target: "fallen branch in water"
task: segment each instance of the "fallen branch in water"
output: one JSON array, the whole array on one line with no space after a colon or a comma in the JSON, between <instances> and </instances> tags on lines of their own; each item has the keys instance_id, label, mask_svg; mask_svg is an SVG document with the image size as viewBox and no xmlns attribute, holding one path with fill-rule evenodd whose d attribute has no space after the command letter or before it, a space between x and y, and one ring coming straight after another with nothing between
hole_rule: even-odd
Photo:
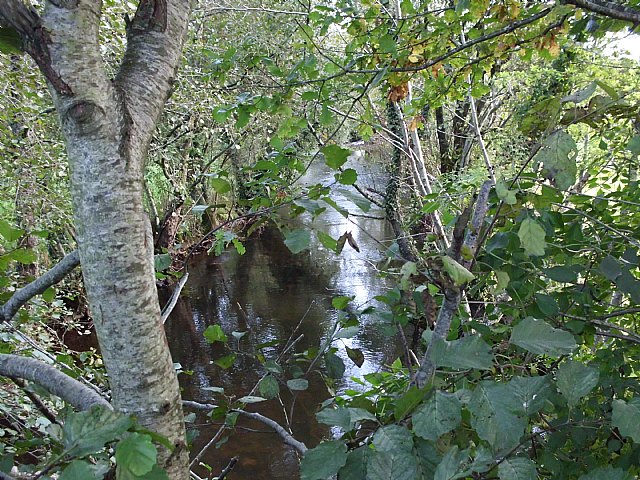
<instances>
[{"instance_id":1,"label":"fallen branch in water","mask_svg":"<svg viewBox=\"0 0 640 480\"><path fill-rule=\"evenodd\" d=\"M175 289L169 301L162 311L161 317L163 325L166 321L175 307L181 292L189 277L189 273L185 273L177 284Z\"/></svg>"}]
</instances>

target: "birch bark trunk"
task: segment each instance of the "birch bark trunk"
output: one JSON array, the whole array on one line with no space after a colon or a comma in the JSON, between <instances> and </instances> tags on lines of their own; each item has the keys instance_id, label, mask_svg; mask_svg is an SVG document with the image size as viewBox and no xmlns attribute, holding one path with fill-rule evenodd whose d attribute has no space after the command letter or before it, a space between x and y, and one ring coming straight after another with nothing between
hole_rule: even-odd
<instances>
[{"instance_id":1,"label":"birch bark trunk","mask_svg":"<svg viewBox=\"0 0 640 480\"><path fill-rule=\"evenodd\" d=\"M173 452L160 448L158 463L172 479L187 480L189 475L182 410L178 384L161 320L155 282L150 224L143 208L143 169L148 147L171 87L178 66L190 8L189 0L141 0L134 18L128 23L127 49L116 79L109 79L100 53L99 34L101 0L48 0L41 18L19 0L0 0L0 23L18 30L26 50L34 59L47 79L65 137L71 170L71 186L80 257L87 294L111 388L113 406L120 411L135 415L141 425L167 437L175 447Z\"/></svg>"}]
</instances>

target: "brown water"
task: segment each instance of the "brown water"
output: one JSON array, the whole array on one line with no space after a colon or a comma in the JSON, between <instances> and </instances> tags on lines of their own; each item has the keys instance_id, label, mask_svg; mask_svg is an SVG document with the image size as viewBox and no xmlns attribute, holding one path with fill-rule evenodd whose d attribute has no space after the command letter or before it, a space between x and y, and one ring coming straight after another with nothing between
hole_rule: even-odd
<instances>
[{"instance_id":1,"label":"brown water","mask_svg":"<svg viewBox=\"0 0 640 480\"><path fill-rule=\"evenodd\" d=\"M245 243L247 252L241 256L231 249L218 257L203 255L194 258L189 265L190 276L181 298L165 326L175 362L193 374L180 376L184 399L207 403L219 404L221 396L210 391L210 387L224 387L226 395L244 396L250 393L265 371L254 355L258 344L280 339L281 344L261 350L267 359L276 359L289 337L305 336L294 347L297 352L321 345L336 321L337 313L331 306L331 298L340 295L354 296L354 306L365 306L387 288L373 267L384 259L383 250L393 236L385 221L350 215L348 220L330 206L325 213L314 221L307 217L294 220L298 227L323 230L334 238L350 230L360 249L359 253L347 245L340 257L325 249L314 238L311 250L294 255L286 247L279 232L271 229ZM211 466L213 476L217 475L232 458L237 456L239 461L228 478L236 480L298 479L298 459L294 450L284 444L267 426L240 418L234 431L225 431L226 444L208 449L201 461ZM293 395L281 383L282 403L275 399L247 406L247 410L258 411L286 426L288 420L294 436L311 447L332 434L325 426L317 424L314 415L320 403L330 396L319 373L308 375L309 389L295 394L295 407L291 408ZM355 383L350 379L378 370L397 356L395 343L378 332L374 318L364 316L359 334L354 337L333 342L346 366L345 376L337 388L354 387ZM227 346L208 344L203 337L205 328L218 323L227 335L231 346L238 356L233 366L225 371L211 362L230 352ZM200 412L191 426L200 432L192 447L192 456L199 452L220 427ZM333 175L317 161L302 181L307 184L321 182L327 185L333 181ZM364 351L365 363L359 368L347 358L344 345ZM340 207L356 214L364 213L346 196L338 193L334 198ZM383 188L380 174L359 177L359 183ZM249 332L238 341L231 336L232 331ZM207 479L207 469L199 467L194 470ZM381 216L381 212L373 208L366 215Z\"/></svg>"}]
</instances>

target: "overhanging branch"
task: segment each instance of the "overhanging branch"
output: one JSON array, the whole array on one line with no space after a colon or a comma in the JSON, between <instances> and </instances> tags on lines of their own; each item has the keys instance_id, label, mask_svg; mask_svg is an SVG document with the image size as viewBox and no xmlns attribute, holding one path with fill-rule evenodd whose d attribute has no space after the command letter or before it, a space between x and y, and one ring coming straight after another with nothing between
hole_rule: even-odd
<instances>
[{"instance_id":1,"label":"overhanging branch","mask_svg":"<svg viewBox=\"0 0 640 480\"><path fill-rule=\"evenodd\" d=\"M640 10L638 10L628 6L604 0L564 0L565 4L573 5L585 10L614 19L631 22L635 25L640 24Z\"/></svg>"},{"instance_id":2,"label":"overhanging branch","mask_svg":"<svg viewBox=\"0 0 640 480\"><path fill-rule=\"evenodd\" d=\"M42 293L50 287L58 283L76 267L78 266L80 262L77 250L65 256L57 265L35 280L16 292L4 306L0 310L0 322L5 321L10 321L19 309L32 298L37 295Z\"/></svg>"},{"instance_id":3,"label":"overhanging branch","mask_svg":"<svg viewBox=\"0 0 640 480\"><path fill-rule=\"evenodd\" d=\"M112 405L96 392L48 364L32 358L8 354L0 354L0 375L15 379L23 379L36 383L52 394L59 397L79 410L87 410L94 405L102 405L112 410Z\"/></svg>"}]
</instances>

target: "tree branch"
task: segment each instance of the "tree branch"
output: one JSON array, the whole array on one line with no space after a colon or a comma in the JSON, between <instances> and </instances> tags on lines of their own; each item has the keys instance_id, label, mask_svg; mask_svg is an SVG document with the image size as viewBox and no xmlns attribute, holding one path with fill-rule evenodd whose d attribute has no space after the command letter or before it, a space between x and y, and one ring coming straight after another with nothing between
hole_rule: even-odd
<instances>
[{"instance_id":1,"label":"tree branch","mask_svg":"<svg viewBox=\"0 0 640 480\"><path fill-rule=\"evenodd\" d=\"M169 301L162 311L161 317L163 324L164 324L170 315L175 306L177 302L181 292L189 277L189 273L185 273L178 283Z\"/></svg>"},{"instance_id":2,"label":"tree branch","mask_svg":"<svg viewBox=\"0 0 640 480\"><path fill-rule=\"evenodd\" d=\"M59 397L79 410L87 410L94 405L102 405L112 410L111 405L96 392L44 362L31 358L8 354L0 354L0 375L15 379L15 378L28 380L37 384L44 388L52 394Z\"/></svg>"},{"instance_id":3,"label":"tree branch","mask_svg":"<svg viewBox=\"0 0 640 480\"><path fill-rule=\"evenodd\" d=\"M244 416L260 422L272 428L281 438L285 443L291 446L302 455L308 450L305 444L297 440L290 434L279 424L275 421L256 412L249 412L238 409L234 409L231 411L239 413Z\"/></svg>"},{"instance_id":4,"label":"tree branch","mask_svg":"<svg viewBox=\"0 0 640 480\"><path fill-rule=\"evenodd\" d=\"M51 40L47 31L41 24L41 19L34 9L30 9L20 0L0 0L0 24L7 26L16 30L21 39L23 48L34 60L50 84L61 95L73 95L72 90L52 67L49 46Z\"/></svg>"},{"instance_id":5,"label":"tree branch","mask_svg":"<svg viewBox=\"0 0 640 480\"><path fill-rule=\"evenodd\" d=\"M41 276L16 292L0 310L0 322L4 321L9 322L21 307L28 302L31 298L42 293L50 287L58 283L76 267L80 264L79 256L77 250L65 256L58 264Z\"/></svg>"},{"instance_id":6,"label":"tree branch","mask_svg":"<svg viewBox=\"0 0 640 480\"><path fill-rule=\"evenodd\" d=\"M640 24L640 11L628 6L613 2L604 0L564 0L563 3L575 6L588 11L614 19L631 22L635 25Z\"/></svg>"}]
</instances>

